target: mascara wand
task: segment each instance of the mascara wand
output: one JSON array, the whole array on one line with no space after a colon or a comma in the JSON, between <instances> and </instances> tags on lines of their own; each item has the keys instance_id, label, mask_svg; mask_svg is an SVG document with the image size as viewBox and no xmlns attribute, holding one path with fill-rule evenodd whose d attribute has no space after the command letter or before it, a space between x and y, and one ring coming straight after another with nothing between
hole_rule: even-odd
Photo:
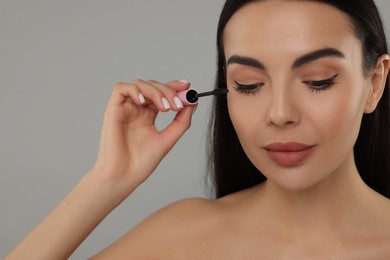
<instances>
[{"instance_id":1,"label":"mascara wand","mask_svg":"<svg viewBox=\"0 0 390 260\"><path fill-rule=\"evenodd\" d=\"M200 97L209 96L211 95L218 96L226 95L228 93L228 89L222 88L218 88L212 91L200 93L198 93L194 96L198 98Z\"/></svg>"},{"instance_id":2,"label":"mascara wand","mask_svg":"<svg viewBox=\"0 0 390 260\"><path fill-rule=\"evenodd\" d=\"M228 93L228 89L223 88L217 88L212 91L200 93L193 89L191 89L179 92L178 95L178 96L184 105L193 105L197 104L199 97L209 96L213 95L216 96L220 96L225 95Z\"/></svg>"}]
</instances>

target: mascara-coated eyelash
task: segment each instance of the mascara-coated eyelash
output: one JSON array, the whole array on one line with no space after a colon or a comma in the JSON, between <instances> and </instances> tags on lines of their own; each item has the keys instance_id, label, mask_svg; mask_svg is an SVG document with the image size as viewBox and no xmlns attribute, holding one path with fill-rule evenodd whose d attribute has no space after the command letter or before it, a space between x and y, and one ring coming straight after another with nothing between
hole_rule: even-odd
<instances>
[{"instance_id":1,"label":"mascara-coated eyelash","mask_svg":"<svg viewBox=\"0 0 390 260\"><path fill-rule=\"evenodd\" d=\"M338 74L335 75L327 79L316 81L303 81L304 84L308 85L311 91L314 92L314 91L318 92L326 90L331 87L336 83L335 81L338 76Z\"/></svg>"},{"instance_id":2,"label":"mascara-coated eyelash","mask_svg":"<svg viewBox=\"0 0 390 260\"><path fill-rule=\"evenodd\" d=\"M261 88L264 84L264 83L245 84L241 84L236 81L234 81L236 85L234 88L237 92L245 94L250 94L255 95Z\"/></svg>"}]
</instances>

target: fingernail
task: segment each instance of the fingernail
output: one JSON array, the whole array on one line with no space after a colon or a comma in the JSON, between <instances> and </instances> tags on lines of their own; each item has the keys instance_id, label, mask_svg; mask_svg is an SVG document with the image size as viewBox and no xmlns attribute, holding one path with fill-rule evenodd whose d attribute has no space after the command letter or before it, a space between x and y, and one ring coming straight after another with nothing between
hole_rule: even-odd
<instances>
[{"instance_id":1,"label":"fingernail","mask_svg":"<svg viewBox=\"0 0 390 260\"><path fill-rule=\"evenodd\" d=\"M184 83L191 83L189 81L185 80L179 80L179 82Z\"/></svg>"},{"instance_id":2,"label":"fingernail","mask_svg":"<svg viewBox=\"0 0 390 260\"><path fill-rule=\"evenodd\" d=\"M183 104L179 98L180 97L174 97L174 99L173 99L176 106L176 107L181 108L183 108Z\"/></svg>"},{"instance_id":3,"label":"fingernail","mask_svg":"<svg viewBox=\"0 0 390 260\"><path fill-rule=\"evenodd\" d=\"M165 109L170 109L171 107L167 99L163 97L162 100L163 105Z\"/></svg>"},{"instance_id":4,"label":"fingernail","mask_svg":"<svg viewBox=\"0 0 390 260\"><path fill-rule=\"evenodd\" d=\"M143 104L145 103L145 99L142 93L141 93L137 96L139 97L139 101Z\"/></svg>"}]
</instances>

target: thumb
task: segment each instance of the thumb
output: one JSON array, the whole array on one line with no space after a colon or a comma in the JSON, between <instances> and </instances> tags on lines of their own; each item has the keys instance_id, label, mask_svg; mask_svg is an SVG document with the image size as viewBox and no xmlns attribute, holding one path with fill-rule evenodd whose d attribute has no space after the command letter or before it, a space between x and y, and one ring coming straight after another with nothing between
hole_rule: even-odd
<instances>
[{"instance_id":1,"label":"thumb","mask_svg":"<svg viewBox=\"0 0 390 260\"><path fill-rule=\"evenodd\" d=\"M172 121L164 130L160 132L161 136L163 137L162 140L164 140L165 144L164 144L167 149L166 153L167 152L171 149L178 140L185 132L187 130L190 128L193 111L194 110L196 106L185 106L182 110L178 112Z\"/></svg>"}]
</instances>

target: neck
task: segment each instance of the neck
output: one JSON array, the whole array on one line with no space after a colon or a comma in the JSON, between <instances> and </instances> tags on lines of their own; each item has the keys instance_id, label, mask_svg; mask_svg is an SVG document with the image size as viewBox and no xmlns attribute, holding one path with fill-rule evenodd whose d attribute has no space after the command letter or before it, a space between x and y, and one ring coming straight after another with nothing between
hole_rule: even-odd
<instances>
[{"instance_id":1,"label":"neck","mask_svg":"<svg viewBox=\"0 0 390 260\"><path fill-rule=\"evenodd\" d=\"M256 197L260 199L262 205L267 209L266 216L271 222L271 226L275 225L278 229L285 230L289 230L293 233L298 234L321 234L334 231L347 233L355 228L356 218L356 214L362 214L362 211L373 196L373 192L367 187L361 179L356 168L352 153L345 163L331 174L325 179L311 187L304 190L294 191L284 189L270 180L266 181L258 190L259 194Z\"/></svg>"}]
</instances>

